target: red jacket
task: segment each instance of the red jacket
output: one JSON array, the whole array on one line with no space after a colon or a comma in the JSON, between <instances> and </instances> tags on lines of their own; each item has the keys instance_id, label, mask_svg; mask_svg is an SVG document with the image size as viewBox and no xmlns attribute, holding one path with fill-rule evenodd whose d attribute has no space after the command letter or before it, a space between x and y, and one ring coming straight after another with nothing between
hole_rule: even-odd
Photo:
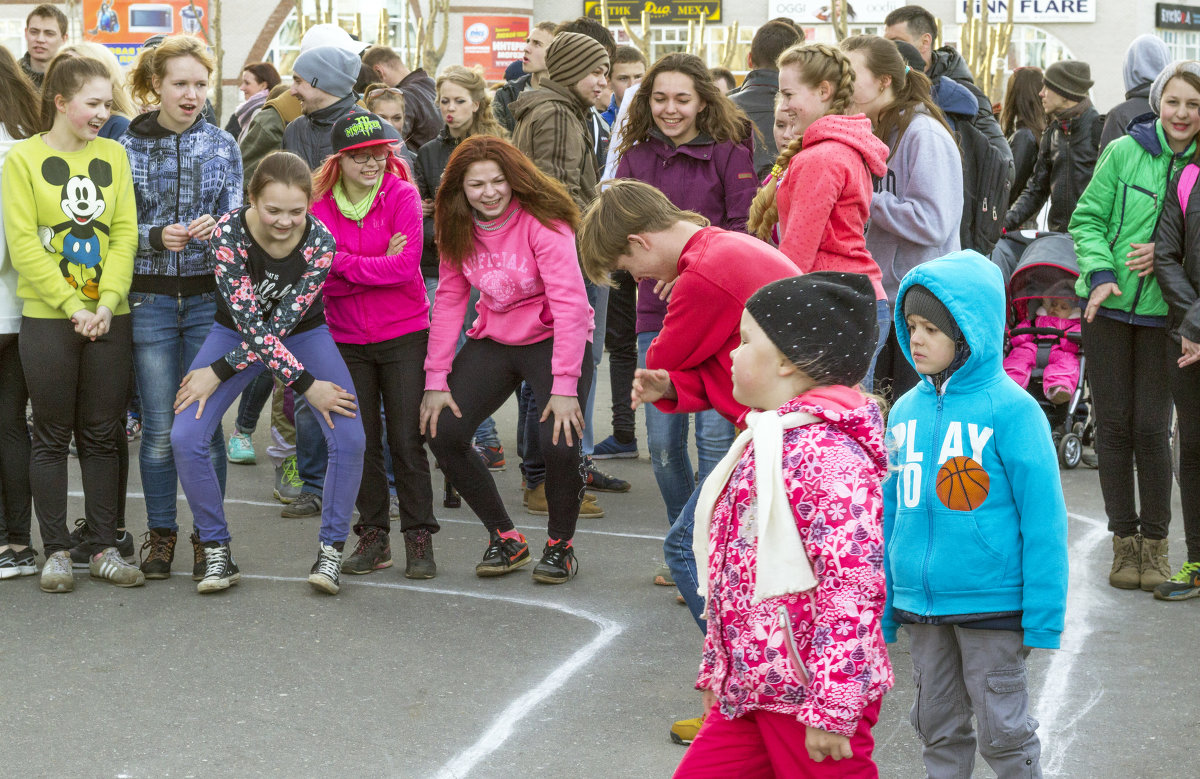
<instances>
[{"instance_id":1,"label":"red jacket","mask_svg":"<svg viewBox=\"0 0 1200 779\"><path fill-rule=\"evenodd\" d=\"M668 370L678 398L656 401L655 406L665 413L690 413L712 408L736 425L747 409L733 398L731 351L739 344L740 320L745 303L753 293L770 282L800 274L795 265L782 253L754 237L707 226L700 230L687 242L678 262L678 279L671 293L662 329L649 348L646 360L647 368Z\"/></svg>"},{"instance_id":2,"label":"red jacket","mask_svg":"<svg viewBox=\"0 0 1200 779\"><path fill-rule=\"evenodd\" d=\"M805 130L803 149L792 158L777 191L780 241L779 247L804 273L826 270L867 274L872 281L877 299L886 299L879 267L865 247L865 233L873 191L872 175L881 177L887 174L888 146L873 135L870 120L860 114L855 116L830 115L819 118Z\"/></svg>"}]
</instances>

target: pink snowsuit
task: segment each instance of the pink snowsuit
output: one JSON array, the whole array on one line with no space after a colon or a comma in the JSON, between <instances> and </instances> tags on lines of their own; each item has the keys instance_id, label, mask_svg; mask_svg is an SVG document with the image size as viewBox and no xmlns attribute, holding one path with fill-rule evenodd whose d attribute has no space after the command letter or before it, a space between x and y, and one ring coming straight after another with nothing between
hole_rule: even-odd
<instances>
[{"instance_id":1,"label":"pink snowsuit","mask_svg":"<svg viewBox=\"0 0 1200 779\"><path fill-rule=\"evenodd\" d=\"M1064 336L1057 339L1050 350L1042 381L1045 393L1049 398L1051 389L1060 387L1073 394L1077 387L1080 376L1078 356L1079 345ZM1036 339L1046 337L1025 334L1012 337L1012 349L1003 364L1007 374L1022 387L1027 387L1037 359L1038 343ZM1079 332L1081 319L1077 317L1066 319L1046 314L1045 308L1039 308L1033 324L1040 328L1055 328L1067 332Z\"/></svg>"}]
</instances>

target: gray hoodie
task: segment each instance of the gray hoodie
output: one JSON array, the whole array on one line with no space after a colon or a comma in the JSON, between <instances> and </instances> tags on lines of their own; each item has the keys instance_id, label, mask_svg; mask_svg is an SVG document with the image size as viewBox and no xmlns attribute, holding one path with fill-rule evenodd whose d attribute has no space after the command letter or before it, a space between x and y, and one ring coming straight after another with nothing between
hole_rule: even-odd
<instances>
[{"instance_id":1,"label":"gray hoodie","mask_svg":"<svg viewBox=\"0 0 1200 779\"><path fill-rule=\"evenodd\" d=\"M1127 49L1123 70L1123 77L1126 90L1126 100L1112 109L1107 114L1100 141L1100 152L1111 141L1126 134L1126 129L1132 120L1141 115L1151 112L1148 97L1151 85L1157 77L1172 61L1169 49L1161 39L1152 34L1143 34L1134 39Z\"/></svg>"},{"instance_id":2,"label":"gray hoodie","mask_svg":"<svg viewBox=\"0 0 1200 779\"><path fill-rule=\"evenodd\" d=\"M960 224L963 207L963 176L961 156L955 140L938 121L923 112L918 112L899 141L889 144L893 151L887 163L887 174L876 183L870 209L870 222L866 238L867 249L881 268L883 285L890 303L894 303L901 280L908 271L920 264L960 249Z\"/></svg>"}]
</instances>

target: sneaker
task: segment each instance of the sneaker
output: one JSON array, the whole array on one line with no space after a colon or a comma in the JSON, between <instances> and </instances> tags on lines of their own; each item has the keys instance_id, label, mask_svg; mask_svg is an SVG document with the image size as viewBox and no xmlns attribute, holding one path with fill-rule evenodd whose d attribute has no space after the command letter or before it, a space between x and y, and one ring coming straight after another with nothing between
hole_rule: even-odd
<instances>
[{"instance_id":1,"label":"sneaker","mask_svg":"<svg viewBox=\"0 0 1200 779\"><path fill-rule=\"evenodd\" d=\"M389 522L399 518L400 515L398 495L392 494L389 500Z\"/></svg>"},{"instance_id":2,"label":"sneaker","mask_svg":"<svg viewBox=\"0 0 1200 779\"><path fill-rule=\"evenodd\" d=\"M355 549L351 555L345 558L342 564L342 571L350 574L361 575L372 573L373 571L391 567L393 563L390 548L389 533L376 527L367 527L362 531Z\"/></svg>"},{"instance_id":3,"label":"sneaker","mask_svg":"<svg viewBox=\"0 0 1200 779\"><path fill-rule=\"evenodd\" d=\"M127 422L125 428L127 442L133 442L139 438L142 432L143 426L139 417L132 413L127 413Z\"/></svg>"},{"instance_id":4,"label":"sneaker","mask_svg":"<svg viewBox=\"0 0 1200 779\"><path fill-rule=\"evenodd\" d=\"M504 452L501 445L493 446L489 446L475 445L473 448L482 460L489 471L496 472L505 470L506 464Z\"/></svg>"},{"instance_id":5,"label":"sneaker","mask_svg":"<svg viewBox=\"0 0 1200 779\"><path fill-rule=\"evenodd\" d=\"M53 593L60 592L71 592L74 588L71 559L68 551L62 550L48 556L42 570L40 580L40 589L45 592Z\"/></svg>"},{"instance_id":6,"label":"sneaker","mask_svg":"<svg viewBox=\"0 0 1200 779\"><path fill-rule=\"evenodd\" d=\"M404 531L406 559L405 578L412 579L431 579L436 577L436 564L434 559L432 543L432 533L428 530L422 528Z\"/></svg>"},{"instance_id":7,"label":"sneaker","mask_svg":"<svg viewBox=\"0 0 1200 779\"><path fill-rule=\"evenodd\" d=\"M227 448L227 458L230 463L239 464L256 464L256 454L252 440L249 434L236 432L230 437Z\"/></svg>"},{"instance_id":8,"label":"sneaker","mask_svg":"<svg viewBox=\"0 0 1200 779\"><path fill-rule=\"evenodd\" d=\"M310 570L308 581L315 588L326 593L336 595L340 590L340 574L343 553L332 546L321 544L316 561Z\"/></svg>"},{"instance_id":9,"label":"sneaker","mask_svg":"<svg viewBox=\"0 0 1200 779\"><path fill-rule=\"evenodd\" d=\"M152 528L143 536L144 540L141 550L143 557L139 567L147 580L169 579L177 537L177 533L162 529Z\"/></svg>"},{"instance_id":10,"label":"sneaker","mask_svg":"<svg viewBox=\"0 0 1200 779\"><path fill-rule=\"evenodd\" d=\"M108 547L92 558L89 568L91 577L107 580L120 587L135 587L144 585L145 577L141 570L123 559L116 547Z\"/></svg>"},{"instance_id":11,"label":"sneaker","mask_svg":"<svg viewBox=\"0 0 1200 779\"><path fill-rule=\"evenodd\" d=\"M206 542L201 546L205 559L205 566L203 574L197 585L197 592L202 594L226 590L240 581L240 571L233 558L229 545L215 542Z\"/></svg>"},{"instance_id":12,"label":"sneaker","mask_svg":"<svg viewBox=\"0 0 1200 779\"><path fill-rule=\"evenodd\" d=\"M90 568L91 555L90 544L84 542L90 538L85 518L77 518L75 522L75 527L70 536L71 547L70 552L73 568L81 570ZM135 556L133 536L126 530L122 530L116 538L116 547L121 557L128 562L132 562Z\"/></svg>"},{"instance_id":13,"label":"sneaker","mask_svg":"<svg viewBox=\"0 0 1200 779\"><path fill-rule=\"evenodd\" d=\"M192 581L200 581L204 578L207 568L207 558L204 545L200 540L197 533L195 531L188 537L193 547L193 562Z\"/></svg>"},{"instance_id":14,"label":"sneaker","mask_svg":"<svg viewBox=\"0 0 1200 779\"><path fill-rule=\"evenodd\" d=\"M639 457L636 438L628 444L619 443L612 435L595 445L591 458L596 460L615 459L635 459Z\"/></svg>"},{"instance_id":15,"label":"sneaker","mask_svg":"<svg viewBox=\"0 0 1200 779\"><path fill-rule=\"evenodd\" d=\"M282 509L280 517L289 518L301 518L318 516L321 514L322 498L312 493L302 492L294 500Z\"/></svg>"},{"instance_id":16,"label":"sneaker","mask_svg":"<svg viewBox=\"0 0 1200 779\"><path fill-rule=\"evenodd\" d=\"M1140 589L1147 592L1155 592L1158 587L1171 579L1171 571L1168 559L1168 542L1167 538L1159 539L1150 539L1142 536L1140 554Z\"/></svg>"},{"instance_id":17,"label":"sneaker","mask_svg":"<svg viewBox=\"0 0 1200 779\"><path fill-rule=\"evenodd\" d=\"M598 470L591 461L592 458L585 458L583 467L584 483L585 488L599 492L620 493L629 492L631 488L631 483Z\"/></svg>"},{"instance_id":18,"label":"sneaker","mask_svg":"<svg viewBox=\"0 0 1200 779\"><path fill-rule=\"evenodd\" d=\"M497 530L489 531L490 542L480 563L476 565L475 572L478 577L490 577L501 576L526 565L530 562L530 556L527 544L522 534L515 539L502 537Z\"/></svg>"},{"instance_id":19,"label":"sneaker","mask_svg":"<svg viewBox=\"0 0 1200 779\"><path fill-rule=\"evenodd\" d=\"M545 494L545 486L543 482L536 487L525 491L524 503L527 513L538 516L549 516L547 500ZM582 519L590 519L601 518L605 515L603 510L596 501L596 496L585 492L580 504L578 517Z\"/></svg>"},{"instance_id":20,"label":"sneaker","mask_svg":"<svg viewBox=\"0 0 1200 779\"><path fill-rule=\"evenodd\" d=\"M1200 596L1200 562L1186 562L1177 574L1154 589L1154 598L1161 600L1183 600Z\"/></svg>"},{"instance_id":21,"label":"sneaker","mask_svg":"<svg viewBox=\"0 0 1200 779\"><path fill-rule=\"evenodd\" d=\"M10 548L0 553L0 580L5 579L31 575L37 573L36 554L31 546L18 552Z\"/></svg>"},{"instance_id":22,"label":"sneaker","mask_svg":"<svg viewBox=\"0 0 1200 779\"><path fill-rule=\"evenodd\" d=\"M1113 561L1109 581L1112 587L1123 589L1139 589L1141 573L1140 568L1140 559L1141 535L1123 537L1113 536Z\"/></svg>"},{"instance_id":23,"label":"sneaker","mask_svg":"<svg viewBox=\"0 0 1200 779\"><path fill-rule=\"evenodd\" d=\"M696 717L698 718L685 719L677 721L673 724L670 730L670 738L673 743L685 746L690 745L695 739L699 731L703 724L703 717Z\"/></svg>"},{"instance_id":24,"label":"sneaker","mask_svg":"<svg viewBox=\"0 0 1200 779\"><path fill-rule=\"evenodd\" d=\"M295 454L285 458L281 465L275 468L275 480L274 495L275 499L284 504L289 504L299 497L304 482L299 478Z\"/></svg>"},{"instance_id":25,"label":"sneaker","mask_svg":"<svg viewBox=\"0 0 1200 779\"><path fill-rule=\"evenodd\" d=\"M672 572L668 565L664 563L658 566L653 577L653 584L660 586L665 586L674 587L675 585Z\"/></svg>"},{"instance_id":26,"label":"sneaker","mask_svg":"<svg viewBox=\"0 0 1200 779\"><path fill-rule=\"evenodd\" d=\"M563 584L578 574L578 564L571 541L560 541L554 542L548 541L544 548L542 558L534 568L532 576L535 582L550 584Z\"/></svg>"}]
</instances>

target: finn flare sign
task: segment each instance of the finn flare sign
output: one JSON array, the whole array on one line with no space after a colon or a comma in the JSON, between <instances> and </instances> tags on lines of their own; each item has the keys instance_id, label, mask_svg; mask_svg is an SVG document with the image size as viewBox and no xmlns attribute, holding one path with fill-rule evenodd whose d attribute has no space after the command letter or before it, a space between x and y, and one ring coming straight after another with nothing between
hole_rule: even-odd
<instances>
[{"instance_id":1,"label":"finn flare sign","mask_svg":"<svg viewBox=\"0 0 1200 779\"><path fill-rule=\"evenodd\" d=\"M1013 3L1014 23L1090 23L1095 21L1096 7L1098 0L989 0L987 3L990 22L1001 22L1007 19L1009 2ZM982 0L959 0L956 6L955 20L960 23L966 21L967 2L975 2L974 12L977 19L980 15Z\"/></svg>"}]
</instances>

